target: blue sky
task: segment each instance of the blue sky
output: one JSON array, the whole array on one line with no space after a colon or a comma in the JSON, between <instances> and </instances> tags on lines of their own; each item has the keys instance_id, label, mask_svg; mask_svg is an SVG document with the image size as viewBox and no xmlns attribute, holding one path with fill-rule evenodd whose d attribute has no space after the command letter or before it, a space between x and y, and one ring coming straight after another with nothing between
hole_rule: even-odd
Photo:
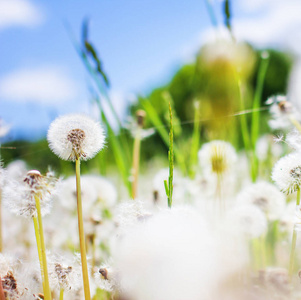
<instances>
[{"instance_id":1,"label":"blue sky","mask_svg":"<svg viewBox=\"0 0 301 300\"><path fill-rule=\"evenodd\" d=\"M39 138L44 136L49 124L58 114L81 111L90 113L88 85L89 78L71 43L64 25L68 23L78 38L82 22L85 17L89 17L91 21L90 32L90 39L97 48L105 69L111 81L111 97L121 114L124 109L128 98L137 93L146 93L155 87L165 83L182 64L190 60L204 41L213 33L204 0L85 0L44 1L24 0L0 0L0 117L12 127L5 140L12 140L18 138ZM285 7L288 16L280 18L284 10L283 1L273 0L241 0L232 2L235 30L238 37L252 42L261 48L268 45L283 46L282 36L287 36L287 29L294 28L300 25L299 16L294 12L300 11L298 1L288 0ZM221 1L213 1L220 20ZM285 45L295 46L286 39ZM225 29L218 30L223 34Z\"/></svg>"}]
</instances>

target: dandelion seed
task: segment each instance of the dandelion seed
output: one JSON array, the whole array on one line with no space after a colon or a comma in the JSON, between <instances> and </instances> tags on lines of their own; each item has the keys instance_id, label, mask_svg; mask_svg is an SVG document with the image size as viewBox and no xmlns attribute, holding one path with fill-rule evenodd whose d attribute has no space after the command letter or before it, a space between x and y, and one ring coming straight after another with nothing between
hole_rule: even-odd
<instances>
[{"instance_id":1,"label":"dandelion seed","mask_svg":"<svg viewBox=\"0 0 301 300\"><path fill-rule=\"evenodd\" d=\"M99 268L99 270L93 274L96 281L97 286L101 289L106 291L111 292L117 288L117 281L116 279L117 275L115 271L113 270L111 266L104 264Z\"/></svg>"},{"instance_id":2,"label":"dandelion seed","mask_svg":"<svg viewBox=\"0 0 301 300\"><path fill-rule=\"evenodd\" d=\"M50 149L63 160L69 160L74 161L78 158L82 160L88 160L92 158L103 148L105 139L104 132L99 123L87 116L79 114L70 114L58 118L51 123L47 136L47 141L48 139Z\"/></svg>"},{"instance_id":3,"label":"dandelion seed","mask_svg":"<svg viewBox=\"0 0 301 300\"><path fill-rule=\"evenodd\" d=\"M298 152L296 152L285 156L280 159L275 165L272 172L272 179L277 185L281 191L287 194L293 193L299 189L301 184L301 154Z\"/></svg>"}]
</instances>

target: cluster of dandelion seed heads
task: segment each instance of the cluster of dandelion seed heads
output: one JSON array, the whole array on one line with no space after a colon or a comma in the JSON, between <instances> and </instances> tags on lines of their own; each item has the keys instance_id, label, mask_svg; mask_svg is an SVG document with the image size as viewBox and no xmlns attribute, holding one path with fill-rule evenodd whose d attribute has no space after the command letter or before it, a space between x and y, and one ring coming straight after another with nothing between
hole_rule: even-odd
<instances>
[{"instance_id":1,"label":"cluster of dandelion seed heads","mask_svg":"<svg viewBox=\"0 0 301 300\"><path fill-rule=\"evenodd\" d=\"M50 149L63 160L69 160L74 161L77 159L87 160L92 158L103 148L105 140L104 130L102 128L99 123L87 116L79 114L72 114L68 115L62 116L52 122L47 135L47 140L48 140Z\"/></svg>"},{"instance_id":2,"label":"cluster of dandelion seed heads","mask_svg":"<svg viewBox=\"0 0 301 300\"><path fill-rule=\"evenodd\" d=\"M272 172L272 179L277 185L281 191L288 194L292 193L296 191L300 188L301 184L301 152L296 152L285 156L281 158L275 165Z\"/></svg>"}]
</instances>

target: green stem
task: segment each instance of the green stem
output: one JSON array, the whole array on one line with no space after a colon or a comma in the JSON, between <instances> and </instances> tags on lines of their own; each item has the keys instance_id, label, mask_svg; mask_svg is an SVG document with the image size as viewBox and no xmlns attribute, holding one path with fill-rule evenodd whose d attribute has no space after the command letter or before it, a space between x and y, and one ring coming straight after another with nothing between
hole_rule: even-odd
<instances>
[{"instance_id":1,"label":"green stem","mask_svg":"<svg viewBox=\"0 0 301 300\"><path fill-rule=\"evenodd\" d=\"M45 290L45 284L43 268L43 263L41 247L41 243L39 231L38 221L36 216L33 216L32 218L33 220L35 235L37 246L37 248L39 260L40 265L41 273L42 280L43 290Z\"/></svg>"},{"instance_id":2,"label":"green stem","mask_svg":"<svg viewBox=\"0 0 301 300\"><path fill-rule=\"evenodd\" d=\"M250 150L251 146L251 144L248 127L247 121L246 114L242 114L240 119L241 123L241 127L243 139L244 144L247 151ZM239 92L240 108L243 112L245 109L245 107L243 98L242 83L238 73L237 74L237 80Z\"/></svg>"},{"instance_id":3,"label":"green stem","mask_svg":"<svg viewBox=\"0 0 301 300\"><path fill-rule=\"evenodd\" d=\"M61 287L60 292L59 300L63 300L64 296L64 288L63 290Z\"/></svg>"},{"instance_id":4,"label":"green stem","mask_svg":"<svg viewBox=\"0 0 301 300\"><path fill-rule=\"evenodd\" d=\"M42 219L41 210L40 200L38 196L36 195L35 194L35 199L37 211L38 225L38 229L40 238L41 248L41 252L43 268L42 271L44 275L44 281L45 285L44 294L45 300L51 300L51 293L49 283L48 272L46 255L46 251L44 238L43 229ZM42 278L43 280L43 275Z\"/></svg>"},{"instance_id":5,"label":"green stem","mask_svg":"<svg viewBox=\"0 0 301 300\"><path fill-rule=\"evenodd\" d=\"M294 227L294 229L293 232L291 248L290 255L289 272L289 277L292 278L294 266L295 251L296 247L297 237L297 232Z\"/></svg>"},{"instance_id":6,"label":"green stem","mask_svg":"<svg viewBox=\"0 0 301 300\"><path fill-rule=\"evenodd\" d=\"M133 164L132 168L133 172L132 191L132 197L134 200L137 196L138 179L139 171L140 152L141 140L141 130L142 129L138 128L134 141L133 152Z\"/></svg>"},{"instance_id":7,"label":"green stem","mask_svg":"<svg viewBox=\"0 0 301 300\"><path fill-rule=\"evenodd\" d=\"M195 177L197 162L197 156L199 148L200 140L200 126L199 111L200 101L197 101L195 104L194 124L192 139L190 156L189 173L189 174L192 179Z\"/></svg>"},{"instance_id":8,"label":"green stem","mask_svg":"<svg viewBox=\"0 0 301 300\"><path fill-rule=\"evenodd\" d=\"M252 176L252 181L255 182L258 176L258 159L256 153L256 144L258 137L259 133L260 119L260 111L259 109L261 105L261 98L263 90L264 82L269 62L269 57L267 52L263 52L261 55L261 61L258 73L255 94L253 104L252 120L251 131L252 156L251 164L252 170L251 174Z\"/></svg>"},{"instance_id":9,"label":"green stem","mask_svg":"<svg viewBox=\"0 0 301 300\"><path fill-rule=\"evenodd\" d=\"M169 194L168 195L168 206L170 209L172 205L173 187L173 178L174 160L173 139L173 127L172 114L171 105L169 101L169 107L170 123L169 142L169 150L168 154L169 162L169 171L168 190Z\"/></svg>"},{"instance_id":10,"label":"green stem","mask_svg":"<svg viewBox=\"0 0 301 300\"><path fill-rule=\"evenodd\" d=\"M75 160L76 168L76 178L77 200L77 206L78 218L79 238L80 242L81 260L83 277L83 281L85 300L91 300L89 283L88 271L86 253L85 237L84 232L83 224L82 205L81 195L80 174L80 160L79 158Z\"/></svg>"},{"instance_id":11,"label":"green stem","mask_svg":"<svg viewBox=\"0 0 301 300\"><path fill-rule=\"evenodd\" d=\"M297 206L300 205L301 190L300 188L298 188L297 193L296 204Z\"/></svg>"}]
</instances>

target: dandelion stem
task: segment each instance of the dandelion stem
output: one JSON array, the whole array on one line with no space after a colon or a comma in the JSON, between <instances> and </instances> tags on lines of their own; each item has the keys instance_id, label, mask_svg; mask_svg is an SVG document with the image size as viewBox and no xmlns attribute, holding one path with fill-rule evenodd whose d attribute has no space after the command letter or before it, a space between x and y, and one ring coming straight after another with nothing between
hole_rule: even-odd
<instances>
[{"instance_id":1,"label":"dandelion stem","mask_svg":"<svg viewBox=\"0 0 301 300\"><path fill-rule=\"evenodd\" d=\"M43 262L41 248L41 243L39 231L38 221L36 216L35 216L31 218L33 219L33 221L35 234L37 246L38 255L39 259L40 266L42 279L43 290L45 290L45 284L43 268Z\"/></svg>"},{"instance_id":2,"label":"dandelion stem","mask_svg":"<svg viewBox=\"0 0 301 300\"><path fill-rule=\"evenodd\" d=\"M297 232L294 227L294 229L293 232L291 248L290 255L289 272L289 277L292 278L292 277L294 266L295 251L297 238Z\"/></svg>"},{"instance_id":3,"label":"dandelion stem","mask_svg":"<svg viewBox=\"0 0 301 300\"><path fill-rule=\"evenodd\" d=\"M132 196L134 200L137 196L138 179L139 169L140 152L141 140L141 130L139 126L134 140L133 155L133 173L132 192Z\"/></svg>"},{"instance_id":4,"label":"dandelion stem","mask_svg":"<svg viewBox=\"0 0 301 300\"><path fill-rule=\"evenodd\" d=\"M44 277L44 281L45 285L44 294L45 300L51 300L51 294L49 284L48 272L46 255L46 251L44 238L43 229L42 219L41 210L40 200L38 196L36 195L35 194L35 199L37 211L38 225L40 240L41 246L41 250L42 262L43 266L42 271L44 276L42 276L42 281Z\"/></svg>"},{"instance_id":5,"label":"dandelion stem","mask_svg":"<svg viewBox=\"0 0 301 300\"><path fill-rule=\"evenodd\" d=\"M301 204L300 203L301 191L299 187L297 191L297 195L296 204L297 206Z\"/></svg>"},{"instance_id":6,"label":"dandelion stem","mask_svg":"<svg viewBox=\"0 0 301 300\"><path fill-rule=\"evenodd\" d=\"M61 287L60 292L59 300L63 300L64 296L64 288L63 290Z\"/></svg>"},{"instance_id":7,"label":"dandelion stem","mask_svg":"<svg viewBox=\"0 0 301 300\"><path fill-rule=\"evenodd\" d=\"M78 157L75 162L76 166L76 178L77 200L77 204L78 220L79 236L80 242L81 260L83 277L83 281L85 300L91 300L90 293L89 280L88 275L88 271L86 253L85 237L84 232L83 224L82 207L81 193L80 178L80 161Z\"/></svg>"}]
</instances>

